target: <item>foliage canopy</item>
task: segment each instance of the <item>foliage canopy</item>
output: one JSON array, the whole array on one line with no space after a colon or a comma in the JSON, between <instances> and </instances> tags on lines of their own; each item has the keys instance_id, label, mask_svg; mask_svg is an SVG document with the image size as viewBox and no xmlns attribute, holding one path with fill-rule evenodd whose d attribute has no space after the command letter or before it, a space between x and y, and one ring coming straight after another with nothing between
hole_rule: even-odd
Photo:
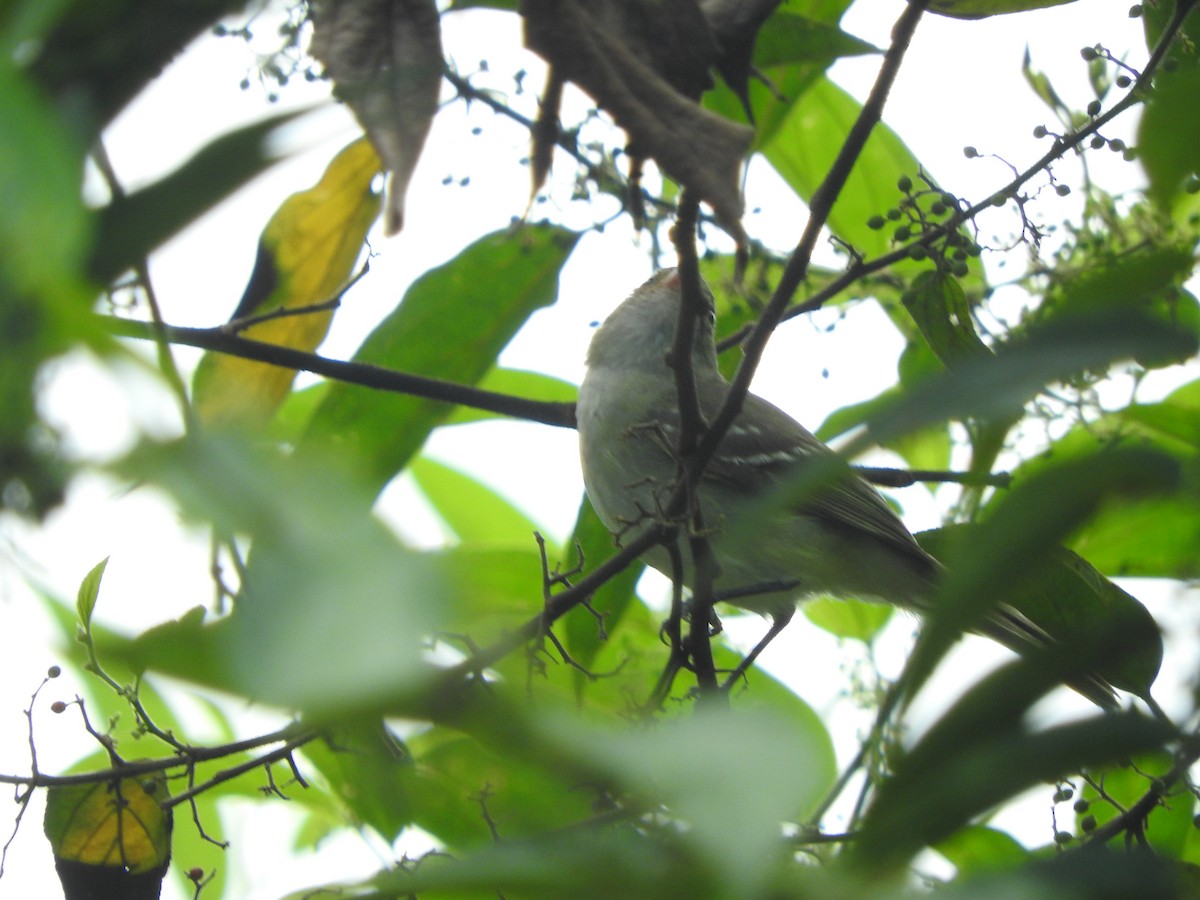
<instances>
[{"instance_id":1,"label":"foliage canopy","mask_svg":"<svg viewBox=\"0 0 1200 900\"><path fill-rule=\"evenodd\" d=\"M1115 376L1137 385L1153 370L1188 370L1200 341L1200 303L1191 291L1200 233L1200 14L1193 0L1139 3L1147 53L1137 67L1100 46L1082 50L1096 99L1073 110L1027 60L1026 79L1054 116L1041 158L1012 163L1012 180L973 197L941 184L886 123L886 97L922 15L974 18L982 41L994 16L1058 5L1064 0L917 0L891 4L893 44L878 49L839 27L852 0L455 2L439 13L432 0L320 0L265 12L238 2L16 0L0 11L0 343L0 479L5 515L39 521L60 505L71 478L93 467L131 487L153 486L211 535L216 602L128 637L103 627L103 562L83 580L75 603L43 594L69 645L63 663L92 686L78 705L94 752L67 775L12 775L18 759L0 765L23 810L36 790L50 795L45 828L68 896L156 896L170 858L186 890L204 898L228 894L217 804L231 797L287 796L304 809L308 845L344 828L368 829L389 845L420 828L440 849L329 889L341 896L897 897L917 892L913 859L933 849L952 865L945 896L1195 896L1200 852L1190 769L1200 755L1196 693L1169 718L1151 695L1163 649L1155 621L1111 576L1196 579L1200 557L1200 380L1153 399L1101 400ZM437 226L405 214L404 195L443 92L444 105L483 104L529 129L533 211L562 186L548 171L574 171L573 199L637 222L657 258L667 247L714 286L727 368L744 387L779 322L830 305L878 304L906 346L894 387L826 419L820 437L844 437L846 458L882 445L913 470L866 472L881 483L940 482L946 526L919 536L949 567L941 610L926 621L901 676L868 684L854 700L879 714L841 778L830 725L793 691L762 670L723 690L714 676L739 662L701 607L663 622L635 594L640 568L581 501L575 530L560 547L537 536L529 516L482 482L421 455L434 430L497 417L571 428L574 385L499 365L498 356L536 311L556 303L559 277L587 230L545 213L476 239L418 277L346 362L317 355L343 296L373 276L361 258L381 218L389 231ZM321 180L285 199L263 229L254 272L230 323L218 328L180 328L162 320L146 261L172 237L272 166L293 111L230 129L155 182L127 191L104 162L105 128L202 31L247 38L259 17L281 22L279 53L263 62L263 78L326 77L366 132L331 158ZM156 348L155 371L179 402L178 437L145 439L122 457L87 467L61 446L38 403L46 364L82 348L112 368L137 360L146 340ZM954 643L1000 602L1012 604L1057 641L965 687L917 737L905 731L909 706ZM528 46L548 64L538 98L477 86L487 78L446 63L441 23L478 6L522 17ZM787 251L756 235L743 192L743 163L756 153L810 212ZM449 534L434 548L409 543L373 513L382 491L408 473ZM1045 847L1025 847L988 821L994 809L1049 781L1058 828ZM1055 686L1097 674L1122 691L1119 707L1049 724L1029 712ZM818 599L806 608L811 625L870 648L884 630L889 612L848 599ZM215 738L196 738L173 693L231 697L283 712L278 730L244 737L225 702L207 702ZM1087 175L1066 184L1064 159L1116 153L1145 170L1146 190L1113 197ZM871 95L857 99L826 76L836 58L874 54L881 68ZM1001 308L985 259L1022 251L1020 309ZM1079 195L1079 214L1052 233L1039 212L1043 196ZM980 229L979 214L1000 209L1016 223L1011 247ZM89 206L80 194L86 162L105 179L106 199ZM1134 145L1109 136L1115 119L1141 109ZM206 350L190 383L175 357L184 344ZM844 265L814 264L817 243L831 237ZM297 369L322 378L296 389Z\"/></svg>"}]
</instances>

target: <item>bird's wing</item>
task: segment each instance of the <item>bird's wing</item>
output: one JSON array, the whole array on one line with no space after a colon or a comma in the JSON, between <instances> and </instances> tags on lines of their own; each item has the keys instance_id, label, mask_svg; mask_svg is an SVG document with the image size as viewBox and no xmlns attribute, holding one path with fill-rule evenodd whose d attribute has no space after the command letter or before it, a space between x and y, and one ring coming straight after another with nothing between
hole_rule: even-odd
<instances>
[{"instance_id":1,"label":"bird's wing","mask_svg":"<svg viewBox=\"0 0 1200 900\"><path fill-rule=\"evenodd\" d=\"M833 457L830 449L783 411L756 395L750 394L745 399L743 410L722 440L704 473L703 480L716 485L734 486L751 494L763 494L797 477L805 462ZM850 472L835 478L802 500L798 511L837 524L866 532L902 551L929 559L884 498L871 486ZM673 410L659 425L659 439L674 452L678 433L678 412ZM719 407L703 410L708 417L715 417ZM723 398L723 394L713 392L705 396Z\"/></svg>"}]
</instances>

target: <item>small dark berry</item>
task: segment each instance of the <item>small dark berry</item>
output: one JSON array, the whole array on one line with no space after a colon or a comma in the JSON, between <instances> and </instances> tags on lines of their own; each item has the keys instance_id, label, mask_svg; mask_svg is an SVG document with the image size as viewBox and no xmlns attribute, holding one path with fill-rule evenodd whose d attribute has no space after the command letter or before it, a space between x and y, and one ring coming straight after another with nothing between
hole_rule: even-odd
<instances>
[{"instance_id":1,"label":"small dark berry","mask_svg":"<svg viewBox=\"0 0 1200 900\"><path fill-rule=\"evenodd\" d=\"M1033 136L1038 139L1046 138L1048 131L1044 125L1037 125L1033 130Z\"/></svg>"},{"instance_id":2,"label":"small dark berry","mask_svg":"<svg viewBox=\"0 0 1200 900\"><path fill-rule=\"evenodd\" d=\"M890 221L898 221L901 217L901 213L899 209L892 208L888 210L886 214L886 218Z\"/></svg>"},{"instance_id":3,"label":"small dark berry","mask_svg":"<svg viewBox=\"0 0 1200 900\"><path fill-rule=\"evenodd\" d=\"M975 158L980 155L978 151L975 147L971 146L966 146L963 151L965 157L969 159Z\"/></svg>"},{"instance_id":4,"label":"small dark berry","mask_svg":"<svg viewBox=\"0 0 1200 900\"><path fill-rule=\"evenodd\" d=\"M903 225L896 228L893 235L893 239L898 242L902 242L908 240L911 236L911 229L907 226Z\"/></svg>"},{"instance_id":5,"label":"small dark berry","mask_svg":"<svg viewBox=\"0 0 1200 900\"><path fill-rule=\"evenodd\" d=\"M1080 53L1082 58L1086 61L1090 62L1093 61L1099 57L1099 51L1094 47L1086 47L1081 49Z\"/></svg>"},{"instance_id":6,"label":"small dark berry","mask_svg":"<svg viewBox=\"0 0 1200 900\"><path fill-rule=\"evenodd\" d=\"M915 261L922 261L928 258L928 251L925 246L918 244L911 247L909 251L909 257Z\"/></svg>"},{"instance_id":7,"label":"small dark berry","mask_svg":"<svg viewBox=\"0 0 1200 900\"><path fill-rule=\"evenodd\" d=\"M1092 149L1098 149L1103 148L1106 142L1104 138L1098 135L1096 135L1091 138L1090 145Z\"/></svg>"},{"instance_id":8,"label":"small dark berry","mask_svg":"<svg viewBox=\"0 0 1200 900\"><path fill-rule=\"evenodd\" d=\"M1086 815L1080 822L1080 826L1083 831L1087 833L1091 832L1096 828L1097 822L1094 815Z\"/></svg>"},{"instance_id":9,"label":"small dark berry","mask_svg":"<svg viewBox=\"0 0 1200 900\"><path fill-rule=\"evenodd\" d=\"M1087 112L1089 116L1094 117L1100 114L1102 107L1101 100L1095 99L1088 103Z\"/></svg>"},{"instance_id":10,"label":"small dark berry","mask_svg":"<svg viewBox=\"0 0 1200 900\"><path fill-rule=\"evenodd\" d=\"M1073 836L1070 832L1058 831L1054 835L1054 842L1060 845L1068 843L1073 840Z\"/></svg>"},{"instance_id":11,"label":"small dark berry","mask_svg":"<svg viewBox=\"0 0 1200 900\"><path fill-rule=\"evenodd\" d=\"M1090 805L1089 801L1083 798L1080 798L1073 803L1073 808L1076 813L1083 813L1087 811Z\"/></svg>"},{"instance_id":12,"label":"small dark berry","mask_svg":"<svg viewBox=\"0 0 1200 900\"><path fill-rule=\"evenodd\" d=\"M53 665L48 668L47 673L47 677L51 679L58 678L61 674L61 669L58 665Z\"/></svg>"},{"instance_id":13,"label":"small dark berry","mask_svg":"<svg viewBox=\"0 0 1200 900\"><path fill-rule=\"evenodd\" d=\"M63 701L54 701L50 707L52 713L59 714L63 713L67 709L67 704Z\"/></svg>"},{"instance_id":14,"label":"small dark berry","mask_svg":"<svg viewBox=\"0 0 1200 900\"><path fill-rule=\"evenodd\" d=\"M912 180L907 176L901 176L897 184L899 190L903 193L909 193L913 186Z\"/></svg>"},{"instance_id":15,"label":"small dark berry","mask_svg":"<svg viewBox=\"0 0 1200 900\"><path fill-rule=\"evenodd\" d=\"M1115 82L1116 86L1123 89L1129 87L1132 83L1132 79L1126 75L1120 75L1116 77Z\"/></svg>"},{"instance_id":16,"label":"small dark berry","mask_svg":"<svg viewBox=\"0 0 1200 900\"><path fill-rule=\"evenodd\" d=\"M1065 184L1055 185L1055 191L1058 196L1063 197L1068 196L1071 192L1071 188Z\"/></svg>"},{"instance_id":17,"label":"small dark berry","mask_svg":"<svg viewBox=\"0 0 1200 900\"><path fill-rule=\"evenodd\" d=\"M1130 7L1128 14L1130 18L1140 18L1143 14L1143 8L1141 4L1135 4Z\"/></svg>"},{"instance_id":18,"label":"small dark berry","mask_svg":"<svg viewBox=\"0 0 1200 900\"><path fill-rule=\"evenodd\" d=\"M883 228L885 224L885 219L879 215L875 215L868 219L867 224L868 228L875 230L879 230Z\"/></svg>"}]
</instances>

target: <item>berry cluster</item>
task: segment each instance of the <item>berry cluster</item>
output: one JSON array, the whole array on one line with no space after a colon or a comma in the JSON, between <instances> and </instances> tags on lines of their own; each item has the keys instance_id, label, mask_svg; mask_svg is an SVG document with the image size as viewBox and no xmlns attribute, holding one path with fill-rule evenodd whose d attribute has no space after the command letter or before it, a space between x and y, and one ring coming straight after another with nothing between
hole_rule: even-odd
<instances>
[{"instance_id":1,"label":"berry cluster","mask_svg":"<svg viewBox=\"0 0 1200 900\"><path fill-rule=\"evenodd\" d=\"M872 216L866 223L873 230L883 230L891 226L891 240L897 244L909 243L907 250L909 258L916 260L933 259L939 268L959 277L967 275L969 258L979 256L982 250L969 235L950 224L950 218L962 210L960 198L939 188L922 175L923 187L916 185L911 177L903 176L898 180L897 186L902 195L898 203L883 214Z\"/></svg>"}]
</instances>

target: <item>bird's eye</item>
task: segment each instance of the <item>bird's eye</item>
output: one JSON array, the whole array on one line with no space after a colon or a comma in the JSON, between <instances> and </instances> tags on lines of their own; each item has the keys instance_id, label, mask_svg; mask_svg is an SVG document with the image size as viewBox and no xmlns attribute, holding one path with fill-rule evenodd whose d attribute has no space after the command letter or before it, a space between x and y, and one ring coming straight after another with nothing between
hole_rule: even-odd
<instances>
[{"instance_id":1,"label":"bird's eye","mask_svg":"<svg viewBox=\"0 0 1200 900\"><path fill-rule=\"evenodd\" d=\"M707 316L708 320L710 326L715 327L716 319L715 309L709 308L707 312Z\"/></svg>"}]
</instances>

